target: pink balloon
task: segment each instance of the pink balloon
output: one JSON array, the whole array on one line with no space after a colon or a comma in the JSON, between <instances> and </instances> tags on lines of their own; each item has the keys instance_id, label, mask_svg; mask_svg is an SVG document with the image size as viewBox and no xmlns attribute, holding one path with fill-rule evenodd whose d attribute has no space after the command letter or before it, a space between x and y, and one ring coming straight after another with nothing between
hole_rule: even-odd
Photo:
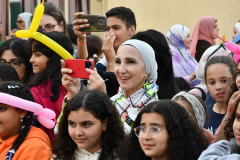
<instances>
[{"instance_id":1,"label":"pink balloon","mask_svg":"<svg viewBox=\"0 0 240 160\"><path fill-rule=\"evenodd\" d=\"M52 129L55 125L54 121L51 119L54 119L56 116L55 112L50 109L46 108L43 108L43 106L37 103L26 100L15 96L0 92L0 103L6 104L14 107L19 108L24 110L29 111L34 113L34 115L38 115L38 119L41 124L50 129ZM10 85L9 87L11 87Z\"/></svg>"},{"instance_id":2,"label":"pink balloon","mask_svg":"<svg viewBox=\"0 0 240 160\"><path fill-rule=\"evenodd\" d=\"M236 64L238 65L240 58L240 47L234 43L232 42L227 42L227 47L230 51L234 53L234 56L233 57Z\"/></svg>"},{"instance_id":3,"label":"pink balloon","mask_svg":"<svg viewBox=\"0 0 240 160\"><path fill-rule=\"evenodd\" d=\"M42 113L40 114L46 118L50 119L54 119L56 116L55 112L50 109L46 108L44 108Z\"/></svg>"},{"instance_id":4,"label":"pink balloon","mask_svg":"<svg viewBox=\"0 0 240 160\"><path fill-rule=\"evenodd\" d=\"M53 120L48 119L42 115L38 115L38 118L39 122L47 128L51 129L54 128L55 124L53 121Z\"/></svg>"}]
</instances>

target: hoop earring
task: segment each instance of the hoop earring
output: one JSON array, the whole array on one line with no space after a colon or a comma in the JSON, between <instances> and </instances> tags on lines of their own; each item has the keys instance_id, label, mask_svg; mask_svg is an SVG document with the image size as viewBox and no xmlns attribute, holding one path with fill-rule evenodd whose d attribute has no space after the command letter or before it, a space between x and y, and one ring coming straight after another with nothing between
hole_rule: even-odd
<instances>
[{"instance_id":1,"label":"hoop earring","mask_svg":"<svg viewBox=\"0 0 240 160\"><path fill-rule=\"evenodd\" d=\"M24 119L20 118L20 122L23 122L23 120Z\"/></svg>"}]
</instances>

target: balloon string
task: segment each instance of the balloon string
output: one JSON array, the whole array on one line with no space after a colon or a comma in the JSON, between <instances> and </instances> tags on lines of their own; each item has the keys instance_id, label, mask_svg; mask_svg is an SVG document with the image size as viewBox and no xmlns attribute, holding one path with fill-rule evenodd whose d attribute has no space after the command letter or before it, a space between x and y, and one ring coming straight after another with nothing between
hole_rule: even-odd
<instances>
[{"instance_id":1,"label":"balloon string","mask_svg":"<svg viewBox=\"0 0 240 160\"><path fill-rule=\"evenodd\" d=\"M214 35L226 43L228 42L226 41L214 33L212 34Z\"/></svg>"}]
</instances>

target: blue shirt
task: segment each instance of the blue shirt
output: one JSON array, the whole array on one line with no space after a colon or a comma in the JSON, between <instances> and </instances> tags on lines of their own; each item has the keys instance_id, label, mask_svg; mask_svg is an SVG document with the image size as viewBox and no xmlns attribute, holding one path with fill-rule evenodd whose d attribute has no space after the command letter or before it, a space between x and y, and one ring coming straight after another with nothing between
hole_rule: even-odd
<instances>
[{"instance_id":1,"label":"blue shirt","mask_svg":"<svg viewBox=\"0 0 240 160\"><path fill-rule=\"evenodd\" d=\"M213 133L214 136L216 131L220 125L225 114L220 114L213 111L213 104L210 105L208 105L206 106L209 114L209 118L210 118L209 120L205 122L204 127L204 128L209 130L212 134Z\"/></svg>"}]
</instances>

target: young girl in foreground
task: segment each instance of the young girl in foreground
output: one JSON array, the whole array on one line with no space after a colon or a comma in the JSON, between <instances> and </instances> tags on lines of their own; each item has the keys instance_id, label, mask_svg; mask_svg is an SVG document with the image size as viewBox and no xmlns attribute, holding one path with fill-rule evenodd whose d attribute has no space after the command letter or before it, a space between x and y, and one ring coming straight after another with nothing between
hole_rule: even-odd
<instances>
[{"instance_id":1,"label":"young girl in foreground","mask_svg":"<svg viewBox=\"0 0 240 160\"><path fill-rule=\"evenodd\" d=\"M225 133L224 133L227 139L231 141L223 140L219 141L211 145L203 152L199 158L199 160L207 160L211 159L218 160L236 160L240 159L240 114L240 106L239 99L237 96L238 100L238 103L237 103L233 112L228 120L228 122L226 126L224 127Z\"/></svg>"},{"instance_id":2,"label":"young girl in foreground","mask_svg":"<svg viewBox=\"0 0 240 160\"><path fill-rule=\"evenodd\" d=\"M220 125L225 114L228 106L227 103L230 96L230 86L232 83L233 76L235 75L236 71L236 66L232 58L231 58L224 56L217 56L215 57L214 57L208 61L205 67L205 82L208 90L211 96L216 102L215 104L207 105L207 109L209 113L210 117L209 121L205 123L204 128L208 129L209 130L215 135L216 130L219 126Z\"/></svg>"},{"instance_id":3,"label":"young girl in foreground","mask_svg":"<svg viewBox=\"0 0 240 160\"><path fill-rule=\"evenodd\" d=\"M62 79L61 68L61 64L60 60L62 59L60 55L52 50L50 48L34 39L31 40L32 52L32 56L30 60L32 64L34 76L31 79L29 86L32 93L36 102L40 104L45 108L48 108L52 110L56 113L56 118L58 118L62 108L62 102L64 97L67 93L67 90L62 86L61 77ZM61 46L71 54L73 53L73 48L71 43L67 36L62 33L56 31L52 31L54 32L43 33L48 37L57 43ZM42 126L41 127L48 135L52 140L54 137L54 133L52 129L50 130Z\"/></svg>"},{"instance_id":4,"label":"young girl in foreground","mask_svg":"<svg viewBox=\"0 0 240 160\"><path fill-rule=\"evenodd\" d=\"M168 100L164 100L151 103L141 110L136 119L133 127L130 134L126 140L123 144L119 154L121 160L127 160L125 159L134 160L159 160L157 159L166 160L197 160L202 151L206 149L208 145L206 139L199 128L191 118L188 114L185 109L175 102Z\"/></svg>"},{"instance_id":5,"label":"young girl in foreground","mask_svg":"<svg viewBox=\"0 0 240 160\"><path fill-rule=\"evenodd\" d=\"M52 157L50 152L51 148L50 141L47 135L39 128L31 127L33 115L33 112L21 109L19 108L28 106L29 108L34 107L41 106L35 103L32 95L30 91L25 86L18 82L9 81L7 82L1 82L0 85L0 160L28 160L32 159L37 160L48 160ZM15 104L17 100L19 104Z\"/></svg>"},{"instance_id":6,"label":"young girl in foreground","mask_svg":"<svg viewBox=\"0 0 240 160\"><path fill-rule=\"evenodd\" d=\"M55 160L71 160L73 159L84 160L88 157L88 160L99 160L116 159L116 152L118 148L125 138L125 134L122 126L120 121L120 117L116 108L112 103L110 99L106 94L96 90L86 91L81 92L74 96L74 98L65 106L63 111L63 115L60 121L58 134L57 134L52 146L53 148L52 152L55 154L53 158Z\"/></svg>"}]
</instances>

